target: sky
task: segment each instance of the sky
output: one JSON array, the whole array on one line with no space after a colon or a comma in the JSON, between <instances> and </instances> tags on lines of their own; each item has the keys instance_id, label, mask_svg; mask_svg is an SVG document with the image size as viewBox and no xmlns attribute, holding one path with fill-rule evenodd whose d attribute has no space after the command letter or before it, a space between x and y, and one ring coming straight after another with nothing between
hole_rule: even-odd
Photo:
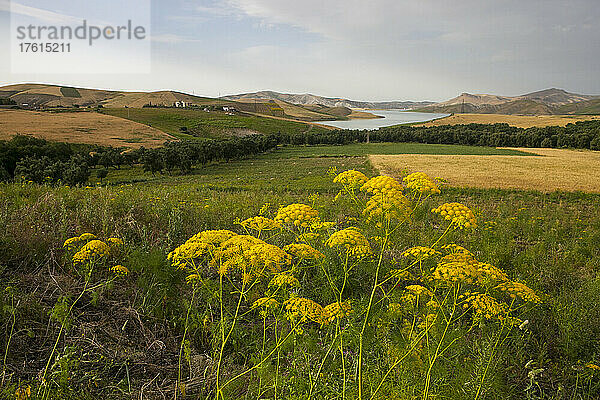
<instances>
[{"instance_id":1,"label":"sky","mask_svg":"<svg viewBox=\"0 0 600 400\"><path fill-rule=\"evenodd\" d=\"M514 95L555 87L582 94L600 94L600 5L598 0L435 0L326 0L197 0L122 0L120 3L148 1L151 12L150 70L138 73L81 73L61 70L50 73L41 68L27 73L14 73L9 62L0 62L0 85L23 82L36 82L119 90L176 90L213 97L229 94L266 90L294 93L306 93L368 101L405 100L446 100L463 92ZM58 8L59 0L14 0L12 6L43 19L50 15L56 20L100 17L84 6L97 2L80 0L81 7L66 10ZM0 0L0 59L8 60L11 56L10 0ZM119 55L123 65L134 65L139 58L134 53ZM122 9L108 8L101 17L109 21L112 13L123 15Z\"/></svg>"}]
</instances>

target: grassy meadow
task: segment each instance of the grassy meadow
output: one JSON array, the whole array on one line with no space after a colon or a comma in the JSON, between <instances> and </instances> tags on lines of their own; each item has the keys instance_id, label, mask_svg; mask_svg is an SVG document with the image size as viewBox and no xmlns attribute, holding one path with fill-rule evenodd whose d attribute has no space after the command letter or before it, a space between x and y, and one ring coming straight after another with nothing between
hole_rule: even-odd
<instances>
[{"instance_id":1,"label":"grassy meadow","mask_svg":"<svg viewBox=\"0 0 600 400\"><path fill-rule=\"evenodd\" d=\"M525 151L464 146L380 143L342 146L284 147L254 158L205 166L186 176L145 174L139 167L112 169L100 186L93 174L88 188L74 188L21 184L0 184L0 261L3 340L2 395L7 398L114 399L130 398L267 399L593 399L599 397L600 280L596 277L600 268L600 195L580 192L542 192L531 190L469 189L440 186L441 193L422 196L404 189L411 206L410 213L377 220L378 215L363 212L368 197L362 192L343 191L334 175L350 168L372 177L380 174L367 159L369 154L513 155L529 158ZM277 271L222 270L198 257L177 267L167 255L199 232L220 229L253 235L280 249L292 242L308 243L324 256L283 262L277 249L264 244L249 268L254 268L270 254ZM512 281L527 285L539 301L530 302L495 293L491 285L472 289L474 282L445 281L432 271L442 265L430 260L409 261L403 252L415 246L440 247L453 242L469 250L476 259L496 267ZM302 203L317 211L323 226L312 228L284 224L287 228L257 232L240 222L258 215L274 220L283 205ZM124 242L119 250L84 264L72 263L76 250L62 244L88 231L101 239L118 238ZM477 228L458 229L430 210L453 201L466 205L477 219ZM357 245L336 247L327 237L355 225L369 242L370 256L356 251ZM482 313L469 296L482 291L498 300L493 309ZM182 121L160 117L158 123L177 131ZM114 275L109 269L118 263L128 269L126 276ZM261 298L274 299L280 306L254 306ZM338 305L338 313L325 314L319 306ZM292 283L275 285L272 279L285 275ZM131 119L148 118L132 111Z\"/></svg>"},{"instance_id":2,"label":"grassy meadow","mask_svg":"<svg viewBox=\"0 0 600 400\"><path fill-rule=\"evenodd\" d=\"M220 138L232 136L242 136L251 133L273 134L279 132L301 133L311 129L317 131L328 131L325 128L304 123L245 114L228 115L221 111L214 111L206 112L202 110L190 109L191 110L166 108L108 108L102 110L102 113L130 120L154 127L181 139L193 139L198 137L215 138ZM183 133L180 127L186 127L190 133Z\"/></svg>"}]
</instances>

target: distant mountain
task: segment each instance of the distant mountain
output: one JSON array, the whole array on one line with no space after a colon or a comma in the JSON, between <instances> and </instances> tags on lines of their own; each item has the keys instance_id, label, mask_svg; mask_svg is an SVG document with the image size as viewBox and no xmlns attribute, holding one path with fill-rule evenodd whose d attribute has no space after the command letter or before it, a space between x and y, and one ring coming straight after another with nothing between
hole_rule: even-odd
<instances>
[{"instance_id":1,"label":"distant mountain","mask_svg":"<svg viewBox=\"0 0 600 400\"><path fill-rule=\"evenodd\" d=\"M421 102L405 101L396 101L376 102L358 101L350 100L343 98L332 98L309 94L290 94L271 91L261 91L257 92L224 96L223 99L238 101L259 100L277 100L299 105L318 105L328 107L365 108L366 109L411 109L417 107L423 107L435 103L426 101Z\"/></svg>"},{"instance_id":2,"label":"distant mountain","mask_svg":"<svg viewBox=\"0 0 600 400\"><path fill-rule=\"evenodd\" d=\"M599 107L595 102L600 96L583 95L571 93L561 89L553 88L513 97L484 94L474 94L464 93L447 101L420 108L419 111L432 112L463 113L506 114L542 115L580 113L581 109L591 113Z\"/></svg>"}]
</instances>

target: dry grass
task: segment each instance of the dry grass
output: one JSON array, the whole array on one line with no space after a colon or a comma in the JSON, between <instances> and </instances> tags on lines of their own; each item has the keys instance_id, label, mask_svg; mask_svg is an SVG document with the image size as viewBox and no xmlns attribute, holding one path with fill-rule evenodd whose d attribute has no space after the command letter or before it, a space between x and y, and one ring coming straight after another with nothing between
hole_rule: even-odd
<instances>
[{"instance_id":1,"label":"dry grass","mask_svg":"<svg viewBox=\"0 0 600 400\"><path fill-rule=\"evenodd\" d=\"M25 134L49 140L76 143L94 144L136 148L141 146L150 147L157 147L161 145L167 140L174 138L160 130L129 120L93 112L54 113L17 110L0 110L0 140L6 140L17 134Z\"/></svg>"},{"instance_id":2,"label":"dry grass","mask_svg":"<svg viewBox=\"0 0 600 400\"><path fill-rule=\"evenodd\" d=\"M556 149L519 149L537 154L533 156L495 156L461 155L372 155L368 156L373 165L383 173L398 177L402 176L404 171L412 172L423 171L431 176L445 178L450 186L462 187L528 189L549 192L558 190L569 191L600 192L600 152Z\"/></svg>"},{"instance_id":3,"label":"dry grass","mask_svg":"<svg viewBox=\"0 0 600 400\"><path fill-rule=\"evenodd\" d=\"M466 114L455 114L448 117L418 125L416 126L429 126L454 125L476 123L483 124L504 123L521 128L555 126L564 126L570 123L575 123L579 121L590 120L599 120L600 116L558 115L540 115L536 116L514 115L490 114Z\"/></svg>"}]
</instances>

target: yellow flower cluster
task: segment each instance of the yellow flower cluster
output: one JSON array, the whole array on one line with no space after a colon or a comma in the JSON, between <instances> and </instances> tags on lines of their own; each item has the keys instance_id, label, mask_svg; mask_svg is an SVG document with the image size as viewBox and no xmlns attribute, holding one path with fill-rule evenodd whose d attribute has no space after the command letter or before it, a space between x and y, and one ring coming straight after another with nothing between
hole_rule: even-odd
<instances>
[{"instance_id":1,"label":"yellow flower cluster","mask_svg":"<svg viewBox=\"0 0 600 400\"><path fill-rule=\"evenodd\" d=\"M378 176L370 179L360 188L360 190L373 195L386 194L391 191L395 191L402 192L403 188L401 184L395 179L391 177L385 176Z\"/></svg>"},{"instance_id":2,"label":"yellow flower cluster","mask_svg":"<svg viewBox=\"0 0 600 400\"><path fill-rule=\"evenodd\" d=\"M299 287L300 285L299 280L294 277L293 276L286 273L281 273L274 276L269 283L270 288L271 287L279 287L286 286L295 287Z\"/></svg>"},{"instance_id":3,"label":"yellow flower cluster","mask_svg":"<svg viewBox=\"0 0 600 400\"><path fill-rule=\"evenodd\" d=\"M403 257L412 258L419 260L425 259L441 255L441 253L431 248L422 246L416 246L405 250L402 254Z\"/></svg>"},{"instance_id":4,"label":"yellow flower cluster","mask_svg":"<svg viewBox=\"0 0 600 400\"><path fill-rule=\"evenodd\" d=\"M518 297L525 301L536 303L541 303L541 300L535 293L532 289L522 283L510 281L507 280L496 287L496 289L507 292L512 298Z\"/></svg>"},{"instance_id":5,"label":"yellow flower cluster","mask_svg":"<svg viewBox=\"0 0 600 400\"><path fill-rule=\"evenodd\" d=\"M94 235L90 233L83 233L82 235L74 237L68 239L64 242L63 247L70 249L72 249L81 243L96 239L97 237Z\"/></svg>"},{"instance_id":6,"label":"yellow flower cluster","mask_svg":"<svg viewBox=\"0 0 600 400\"><path fill-rule=\"evenodd\" d=\"M466 292L465 294L460 296L464 301L463 307L466 309L472 307L477 316L481 316L487 319L496 318L500 320L505 320L507 313L507 308L505 304L501 304L495 299L487 294L481 293L474 293Z\"/></svg>"},{"instance_id":7,"label":"yellow flower cluster","mask_svg":"<svg viewBox=\"0 0 600 400\"><path fill-rule=\"evenodd\" d=\"M253 308L259 308L261 307L265 309L271 309L276 308L279 306L279 302L275 299L271 297L263 297L253 302L252 307Z\"/></svg>"},{"instance_id":8,"label":"yellow flower cluster","mask_svg":"<svg viewBox=\"0 0 600 400\"><path fill-rule=\"evenodd\" d=\"M109 255L110 250L108 245L102 241L98 240L91 240L82 247L73 257L73 263L81 263L89 261L94 261L98 259Z\"/></svg>"},{"instance_id":9,"label":"yellow flower cluster","mask_svg":"<svg viewBox=\"0 0 600 400\"><path fill-rule=\"evenodd\" d=\"M283 250L295 257L301 260L317 260L323 258L324 256L322 253L315 249L311 246L307 244L301 243L295 243L284 246Z\"/></svg>"},{"instance_id":10,"label":"yellow flower cluster","mask_svg":"<svg viewBox=\"0 0 600 400\"><path fill-rule=\"evenodd\" d=\"M338 183L352 190L358 189L365 184L368 180L367 176L360 172L355 170L348 170L339 174L334 178L333 182Z\"/></svg>"},{"instance_id":11,"label":"yellow flower cluster","mask_svg":"<svg viewBox=\"0 0 600 400\"><path fill-rule=\"evenodd\" d=\"M471 254L457 253L453 253L445 256L441 259L433 273L433 279L449 282L461 282L472 283L476 282L478 275L478 269L479 263Z\"/></svg>"},{"instance_id":12,"label":"yellow flower cluster","mask_svg":"<svg viewBox=\"0 0 600 400\"><path fill-rule=\"evenodd\" d=\"M470 209L462 204L458 203L445 203L437 208L430 210L434 213L439 214L460 228L477 228L477 223L476 218Z\"/></svg>"},{"instance_id":13,"label":"yellow flower cluster","mask_svg":"<svg viewBox=\"0 0 600 400\"><path fill-rule=\"evenodd\" d=\"M193 284L200 281L201 279L200 275L196 273L192 273L194 274L191 274L186 277L186 283L191 284Z\"/></svg>"},{"instance_id":14,"label":"yellow flower cluster","mask_svg":"<svg viewBox=\"0 0 600 400\"><path fill-rule=\"evenodd\" d=\"M305 322L309 320L323 325L326 321L324 316L323 307L317 303L309 299L300 297L295 297L285 301L285 308L290 319L299 318L301 322Z\"/></svg>"},{"instance_id":15,"label":"yellow flower cluster","mask_svg":"<svg viewBox=\"0 0 600 400\"><path fill-rule=\"evenodd\" d=\"M316 210L309 206L304 204L292 204L285 207L280 208L274 220L281 223L292 224L298 227L308 227L311 221L312 220L317 217L318 213Z\"/></svg>"},{"instance_id":16,"label":"yellow flower cluster","mask_svg":"<svg viewBox=\"0 0 600 400\"><path fill-rule=\"evenodd\" d=\"M110 270L117 275L124 276L128 275L129 273L129 271L125 266L121 265L116 265L112 267L111 266Z\"/></svg>"},{"instance_id":17,"label":"yellow flower cluster","mask_svg":"<svg viewBox=\"0 0 600 400\"><path fill-rule=\"evenodd\" d=\"M346 252L358 257L371 254L371 248L369 243L365 236L357 229L353 227L351 227L336 232L332 234L326 243L330 248L341 247L345 248Z\"/></svg>"},{"instance_id":18,"label":"yellow flower cluster","mask_svg":"<svg viewBox=\"0 0 600 400\"><path fill-rule=\"evenodd\" d=\"M252 278L263 275L266 269L272 272L279 272L285 266L291 264L291 256L278 247L273 245L268 244L261 240L249 235L236 235L225 241L219 248L215 249L210 265L216 268L217 272L221 275L225 275L231 271L240 271L245 282L249 282Z\"/></svg>"},{"instance_id":19,"label":"yellow flower cluster","mask_svg":"<svg viewBox=\"0 0 600 400\"><path fill-rule=\"evenodd\" d=\"M273 273L281 272L282 268L291 264L291 256L280 248L271 244L261 243L253 246L243 253L244 258L246 258L253 272L254 273L260 275L267 269Z\"/></svg>"},{"instance_id":20,"label":"yellow flower cluster","mask_svg":"<svg viewBox=\"0 0 600 400\"><path fill-rule=\"evenodd\" d=\"M15 399L18 400L26 400L31 398L31 386L29 385L25 387L23 387L17 388L15 392Z\"/></svg>"},{"instance_id":21,"label":"yellow flower cluster","mask_svg":"<svg viewBox=\"0 0 600 400\"><path fill-rule=\"evenodd\" d=\"M474 256L470 251L463 247L459 245L452 243L453 244L449 244L442 246L442 249L451 254L465 254L474 257Z\"/></svg>"},{"instance_id":22,"label":"yellow flower cluster","mask_svg":"<svg viewBox=\"0 0 600 400\"><path fill-rule=\"evenodd\" d=\"M374 195L369 199L363 212L366 216L368 221L374 220L379 221L383 219L394 219L400 221L408 220L412 211L409 200L404 196L402 192L395 190L390 190L388 191Z\"/></svg>"},{"instance_id":23,"label":"yellow flower cluster","mask_svg":"<svg viewBox=\"0 0 600 400\"><path fill-rule=\"evenodd\" d=\"M93 240L98 238L93 234L91 233L83 233L83 234L79 236L80 241L88 241Z\"/></svg>"},{"instance_id":24,"label":"yellow flower cluster","mask_svg":"<svg viewBox=\"0 0 600 400\"><path fill-rule=\"evenodd\" d=\"M228 230L207 230L199 233L193 236L180 246L168 254L168 260L170 260L172 265L178 268L185 268L191 265L196 261L210 254L217 247L228 240L238 235L235 233Z\"/></svg>"},{"instance_id":25,"label":"yellow flower cluster","mask_svg":"<svg viewBox=\"0 0 600 400\"><path fill-rule=\"evenodd\" d=\"M439 194L440 191L435 182L426 174L422 172L416 172L405 177L403 180L407 188L413 191L424 194Z\"/></svg>"},{"instance_id":26,"label":"yellow flower cluster","mask_svg":"<svg viewBox=\"0 0 600 400\"><path fill-rule=\"evenodd\" d=\"M337 302L330 304L323 309L323 313L325 321L332 322L336 319L341 318L348 315L353 311L349 300L341 302L342 303Z\"/></svg>"},{"instance_id":27,"label":"yellow flower cluster","mask_svg":"<svg viewBox=\"0 0 600 400\"><path fill-rule=\"evenodd\" d=\"M282 228L282 225L278 222L272 219L260 216L249 218L245 220L240 223L244 228L259 231L264 231L280 229Z\"/></svg>"},{"instance_id":28,"label":"yellow flower cluster","mask_svg":"<svg viewBox=\"0 0 600 400\"><path fill-rule=\"evenodd\" d=\"M430 290L420 285L410 285L405 287L405 290L410 293L417 296L432 296L432 294Z\"/></svg>"},{"instance_id":29,"label":"yellow flower cluster","mask_svg":"<svg viewBox=\"0 0 600 400\"><path fill-rule=\"evenodd\" d=\"M124 245L123 239L112 237L106 240L106 243L112 248L117 247L115 248L123 247Z\"/></svg>"}]
</instances>

